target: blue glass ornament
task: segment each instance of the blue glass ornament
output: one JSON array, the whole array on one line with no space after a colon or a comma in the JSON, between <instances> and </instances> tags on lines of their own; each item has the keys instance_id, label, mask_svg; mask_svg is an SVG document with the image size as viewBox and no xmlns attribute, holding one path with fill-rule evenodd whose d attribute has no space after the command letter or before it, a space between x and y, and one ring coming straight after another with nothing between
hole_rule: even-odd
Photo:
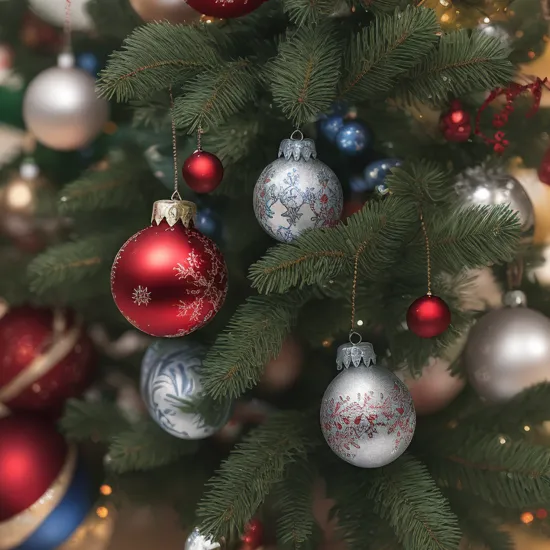
<instances>
[{"instance_id":1,"label":"blue glass ornament","mask_svg":"<svg viewBox=\"0 0 550 550\"><path fill-rule=\"evenodd\" d=\"M169 434L182 439L193 440L201 439L211 436L225 425L232 409L228 403L220 404L215 412L215 422L209 425L199 413L186 412L181 409L182 401L196 401L204 398L203 388L200 376L206 351L205 347L186 338L177 341L169 340L159 340L149 347L143 358L141 373L141 394L154 421Z\"/></svg>"},{"instance_id":2,"label":"blue glass ornament","mask_svg":"<svg viewBox=\"0 0 550 550\"><path fill-rule=\"evenodd\" d=\"M363 177L358 175L354 175L349 178L349 183L351 191L355 193L362 193L371 190Z\"/></svg>"},{"instance_id":3,"label":"blue glass ornament","mask_svg":"<svg viewBox=\"0 0 550 550\"><path fill-rule=\"evenodd\" d=\"M201 233L217 241L221 236L222 232L221 227L221 219L215 210L209 207L205 207L203 208L199 207L196 217L195 226Z\"/></svg>"},{"instance_id":4,"label":"blue glass ornament","mask_svg":"<svg viewBox=\"0 0 550 550\"><path fill-rule=\"evenodd\" d=\"M89 52L85 52L80 54L76 58L76 65L80 68L84 70L93 76L96 77L100 69L100 61L94 53Z\"/></svg>"},{"instance_id":5,"label":"blue glass ornament","mask_svg":"<svg viewBox=\"0 0 550 550\"><path fill-rule=\"evenodd\" d=\"M332 104L330 109L329 112L330 115L339 115L343 117L344 117L349 113L350 109L349 105L346 102L342 101L337 101Z\"/></svg>"},{"instance_id":6,"label":"blue glass ornament","mask_svg":"<svg viewBox=\"0 0 550 550\"><path fill-rule=\"evenodd\" d=\"M377 160L367 166L364 171L364 180L367 186L367 190L371 191L376 188L377 185L383 184L386 177L390 172L391 168L396 167L401 165L401 160L396 158L389 158L387 159Z\"/></svg>"},{"instance_id":7,"label":"blue glass ornament","mask_svg":"<svg viewBox=\"0 0 550 550\"><path fill-rule=\"evenodd\" d=\"M353 121L345 123L336 136L336 144L339 150L347 155L352 156L358 155L364 152L371 142L371 136L369 130L360 122Z\"/></svg>"},{"instance_id":8,"label":"blue glass ornament","mask_svg":"<svg viewBox=\"0 0 550 550\"><path fill-rule=\"evenodd\" d=\"M339 115L331 115L320 119L318 123L319 129L323 136L330 142L334 143L339 132L344 126L344 119Z\"/></svg>"}]
</instances>

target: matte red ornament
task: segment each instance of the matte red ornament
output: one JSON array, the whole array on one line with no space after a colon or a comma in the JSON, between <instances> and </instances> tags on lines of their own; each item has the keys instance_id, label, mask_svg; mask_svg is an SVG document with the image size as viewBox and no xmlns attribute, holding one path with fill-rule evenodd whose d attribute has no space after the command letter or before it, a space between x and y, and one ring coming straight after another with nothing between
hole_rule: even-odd
<instances>
[{"instance_id":1,"label":"matte red ornament","mask_svg":"<svg viewBox=\"0 0 550 550\"><path fill-rule=\"evenodd\" d=\"M12 309L0 320L0 409L5 408L12 411L37 411L46 412L53 416L60 413L66 400L80 395L92 380L96 359L95 350L81 323L72 312L60 309L56 310L25 306Z\"/></svg>"},{"instance_id":2,"label":"matte red ornament","mask_svg":"<svg viewBox=\"0 0 550 550\"><path fill-rule=\"evenodd\" d=\"M265 0L187 0L188 5L192 8L205 15L220 18L236 18L250 13L259 7Z\"/></svg>"},{"instance_id":3,"label":"matte red ornament","mask_svg":"<svg viewBox=\"0 0 550 550\"><path fill-rule=\"evenodd\" d=\"M465 142L470 138L472 131L472 127L470 114L464 109L460 101L454 100L451 104L449 111L448 111L441 116L440 123L441 130L446 140L452 142Z\"/></svg>"},{"instance_id":4,"label":"matte red ornament","mask_svg":"<svg viewBox=\"0 0 550 550\"><path fill-rule=\"evenodd\" d=\"M222 181L224 172L223 166L219 158L213 154L202 150L198 150L185 160L182 171L184 179L189 187L196 193L209 193L215 190Z\"/></svg>"},{"instance_id":5,"label":"matte red ornament","mask_svg":"<svg viewBox=\"0 0 550 550\"><path fill-rule=\"evenodd\" d=\"M116 257L111 272L111 288L115 303L126 319L139 330L156 337L176 337L186 335L204 326L222 308L227 292L227 269L223 256L213 241L202 234L192 226L196 208L194 204L183 201L159 201L155 204L153 225L135 234L122 247Z\"/></svg>"},{"instance_id":6,"label":"matte red ornament","mask_svg":"<svg viewBox=\"0 0 550 550\"><path fill-rule=\"evenodd\" d=\"M545 153L542 160L538 170L538 174L540 181L550 186L550 147Z\"/></svg>"},{"instance_id":7,"label":"matte red ornament","mask_svg":"<svg viewBox=\"0 0 550 550\"><path fill-rule=\"evenodd\" d=\"M409 329L418 336L424 338L431 338L440 335L450 326L451 320L451 312L444 300L436 296L430 295L426 295L414 301L409 308L407 314L407 324Z\"/></svg>"},{"instance_id":8,"label":"matte red ornament","mask_svg":"<svg viewBox=\"0 0 550 550\"><path fill-rule=\"evenodd\" d=\"M254 518L246 526L243 534L241 539L246 549L254 550L260 547L263 543L264 528L262 522L258 519Z\"/></svg>"},{"instance_id":9,"label":"matte red ornament","mask_svg":"<svg viewBox=\"0 0 550 550\"><path fill-rule=\"evenodd\" d=\"M66 460L67 446L62 436L57 433L53 425L33 416L22 415L18 416L13 415L0 419L0 522L7 520L26 509L44 495L58 475Z\"/></svg>"}]
</instances>

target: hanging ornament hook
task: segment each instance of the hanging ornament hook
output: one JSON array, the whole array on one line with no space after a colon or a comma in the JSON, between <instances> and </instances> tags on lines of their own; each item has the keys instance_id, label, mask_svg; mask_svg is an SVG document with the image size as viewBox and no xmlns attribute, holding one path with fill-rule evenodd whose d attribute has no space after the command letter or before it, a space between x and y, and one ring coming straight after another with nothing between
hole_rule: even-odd
<instances>
[{"instance_id":1,"label":"hanging ornament hook","mask_svg":"<svg viewBox=\"0 0 550 550\"><path fill-rule=\"evenodd\" d=\"M64 46L63 51L67 53L68 52L72 52L72 29L71 6L72 0L66 0L65 9L65 15L63 33L64 31Z\"/></svg>"},{"instance_id":2,"label":"hanging ornament hook","mask_svg":"<svg viewBox=\"0 0 550 550\"><path fill-rule=\"evenodd\" d=\"M302 131L298 128L292 132L292 133L290 137L291 140L301 141L304 139L304 135Z\"/></svg>"},{"instance_id":3,"label":"hanging ornament hook","mask_svg":"<svg viewBox=\"0 0 550 550\"><path fill-rule=\"evenodd\" d=\"M174 191L171 197L172 200L182 200L179 190L178 166L177 145L177 140L176 127L174 113L174 101L172 89L171 84L169 88L171 121L172 137L173 162L174 166Z\"/></svg>"},{"instance_id":4,"label":"hanging ornament hook","mask_svg":"<svg viewBox=\"0 0 550 550\"><path fill-rule=\"evenodd\" d=\"M427 295L430 296L432 295L432 287L431 266L431 262L430 243L426 225L421 207L419 211L422 231L424 238L425 242L426 258L427 263L426 267L427 271Z\"/></svg>"}]
</instances>

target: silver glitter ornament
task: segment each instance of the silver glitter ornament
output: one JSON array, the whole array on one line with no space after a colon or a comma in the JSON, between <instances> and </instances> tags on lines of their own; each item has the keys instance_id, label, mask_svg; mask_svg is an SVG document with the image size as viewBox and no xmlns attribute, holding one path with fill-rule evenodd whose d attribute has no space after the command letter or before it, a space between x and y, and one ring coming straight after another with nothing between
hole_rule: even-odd
<instances>
[{"instance_id":1,"label":"silver glitter ornament","mask_svg":"<svg viewBox=\"0 0 550 550\"><path fill-rule=\"evenodd\" d=\"M206 354L206 348L198 343L186 339L181 341L167 340L159 340L149 347L143 358L141 374L141 393L151 416L159 426L172 435L182 439L201 439L211 436L224 426L230 416L230 406L219 409L215 425L209 425L200 415L181 411L182 400L189 401L201 398L203 391L200 375L203 359Z\"/></svg>"},{"instance_id":2,"label":"silver glitter ornament","mask_svg":"<svg viewBox=\"0 0 550 550\"><path fill-rule=\"evenodd\" d=\"M254 191L254 212L262 228L271 236L281 242L291 242L306 230L337 225L343 211L343 191L338 178L328 166L316 158L317 154L314 141L310 139L292 139L282 140L279 151L279 158L265 168L257 181Z\"/></svg>"},{"instance_id":3,"label":"silver glitter ornament","mask_svg":"<svg viewBox=\"0 0 550 550\"><path fill-rule=\"evenodd\" d=\"M201 534L198 528L195 528L188 537L185 544L184 549L187 550L214 550L220 548L220 544L216 542L213 542L212 538L208 538L202 535Z\"/></svg>"},{"instance_id":4,"label":"silver glitter ornament","mask_svg":"<svg viewBox=\"0 0 550 550\"><path fill-rule=\"evenodd\" d=\"M505 296L505 302L513 306L491 311L486 314L474 325L470 331L465 351L464 360L470 382L480 397L490 402L500 402L508 400L530 386L550 380L550 320L542 314L526 307L524 295L513 292Z\"/></svg>"},{"instance_id":5,"label":"silver glitter ornament","mask_svg":"<svg viewBox=\"0 0 550 550\"><path fill-rule=\"evenodd\" d=\"M349 463L362 468L375 468L389 464L402 455L409 445L413 437L416 424L416 414L411 395L403 382L389 370L376 365L376 357L371 343L349 343L339 347L337 353L337 370L345 369L329 385L322 399L320 418L322 432L329 446L340 458Z\"/></svg>"},{"instance_id":6,"label":"silver glitter ornament","mask_svg":"<svg viewBox=\"0 0 550 550\"><path fill-rule=\"evenodd\" d=\"M468 169L458 176L455 186L457 193L467 206L480 205L509 205L510 209L519 214L523 242L529 242L533 238L535 226L535 215L533 205L527 193L521 184L516 178L502 170L483 165Z\"/></svg>"},{"instance_id":7,"label":"silver glitter ornament","mask_svg":"<svg viewBox=\"0 0 550 550\"><path fill-rule=\"evenodd\" d=\"M59 57L58 65L42 72L31 82L25 94L23 106L23 116L27 127L35 136L39 142L52 149L66 151L80 149L92 141L101 131L109 115L109 107L106 100L98 98L95 81L87 72L74 67L74 55L62 53Z\"/></svg>"}]
</instances>

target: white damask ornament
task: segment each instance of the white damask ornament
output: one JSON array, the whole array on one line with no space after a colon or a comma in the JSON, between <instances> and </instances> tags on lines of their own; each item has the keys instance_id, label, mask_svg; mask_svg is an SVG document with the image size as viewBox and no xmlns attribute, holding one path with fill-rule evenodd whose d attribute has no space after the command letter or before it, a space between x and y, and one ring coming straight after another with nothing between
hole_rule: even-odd
<instances>
[{"instance_id":1,"label":"white damask ornament","mask_svg":"<svg viewBox=\"0 0 550 550\"><path fill-rule=\"evenodd\" d=\"M374 468L384 466L392 462L402 455L412 441L416 424L416 414L412 398L406 386L390 371L376 365L376 357L371 343L355 343L341 345L337 352L337 370L345 369L331 383L323 396L320 415L321 429L328 444L339 457L349 463L362 468Z\"/></svg>"},{"instance_id":2,"label":"white damask ornament","mask_svg":"<svg viewBox=\"0 0 550 550\"><path fill-rule=\"evenodd\" d=\"M254 191L254 212L261 226L269 235L281 242L291 242L308 229L324 228L336 225L340 219L343 208L343 193L341 185L335 173L325 164L318 159L314 140L302 139L286 139L282 141L279 150L279 158L265 168L257 181Z\"/></svg>"},{"instance_id":3,"label":"white damask ornament","mask_svg":"<svg viewBox=\"0 0 550 550\"><path fill-rule=\"evenodd\" d=\"M225 425L230 415L230 405L221 406L217 412L215 424L208 424L200 414L182 411L182 401L200 401L203 397L203 389L200 377L203 360L206 354L206 348L198 343L186 339L184 340L159 340L149 347L143 358L141 374L141 393L151 416L160 427L175 437L193 440L206 438L214 434Z\"/></svg>"}]
</instances>

